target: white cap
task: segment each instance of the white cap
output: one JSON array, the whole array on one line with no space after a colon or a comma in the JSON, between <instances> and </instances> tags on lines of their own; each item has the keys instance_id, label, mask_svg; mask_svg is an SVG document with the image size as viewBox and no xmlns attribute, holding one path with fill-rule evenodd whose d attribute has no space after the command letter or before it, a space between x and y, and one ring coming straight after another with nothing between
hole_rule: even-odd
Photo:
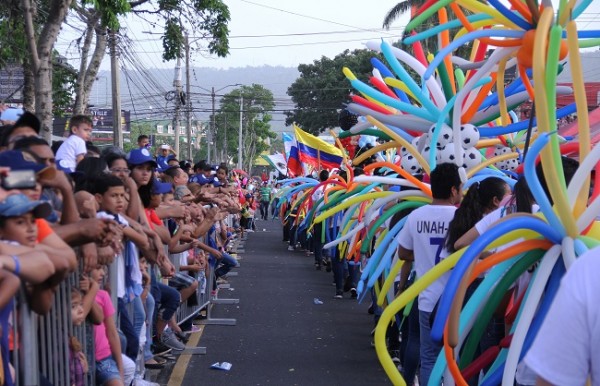
<instances>
[{"instance_id":1,"label":"white cap","mask_svg":"<svg viewBox=\"0 0 600 386\"><path fill-rule=\"evenodd\" d=\"M161 149L169 150L170 148L171 147L167 144L163 144L162 146L161 144Z\"/></svg>"}]
</instances>

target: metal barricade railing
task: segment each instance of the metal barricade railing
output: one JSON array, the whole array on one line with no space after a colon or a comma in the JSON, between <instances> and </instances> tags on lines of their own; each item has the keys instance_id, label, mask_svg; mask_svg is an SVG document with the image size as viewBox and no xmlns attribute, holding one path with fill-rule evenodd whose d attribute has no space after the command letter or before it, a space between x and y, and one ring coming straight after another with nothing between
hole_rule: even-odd
<instances>
[{"instance_id":1,"label":"metal barricade railing","mask_svg":"<svg viewBox=\"0 0 600 386\"><path fill-rule=\"evenodd\" d=\"M89 385L96 384L93 375L93 339L92 328L89 324L79 327L73 327L71 317L71 289L76 280L77 275L73 274L69 279L61 283L54 296L52 308L47 315L39 316L32 311L28 303L24 287L22 287L16 299L12 317L13 357L13 364L15 368L15 384L22 386L34 386L42 384L42 378L54 385L70 385L69 352L69 337L74 336L81 342L83 352L88 354L88 360L90 364L90 374L87 378L85 384ZM91 347L89 342L91 336Z\"/></svg>"},{"instance_id":2,"label":"metal barricade railing","mask_svg":"<svg viewBox=\"0 0 600 386\"><path fill-rule=\"evenodd\" d=\"M95 385L95 365L93 325L87 321L81 326L73 326L71 315L71 289L79 286L81 267L79 271L70 275L68 279L62 282L56 291L50 312L44 316L37 315L30 309L24 287L18 293L11 319L13 346L12 363L15 369L15 384L19 386L36 386L42 383L42 377L53 385L70 385L70 370L69 365L70 357L69 338L73 335L80 343L89 363L89 371L84 380L84 385ZM198 315L202 310L206 310L207 316L199 324L210 325L236 325L236 319L220 319L211 317L211 304L239 304L239 299L221 299L216 296L214 266L208 263L205 271L198 274L199 284L195 294L195 304L181 303L177 313L177 323L181 324ZM116 295L115 269L114 265L109 268L112 293ZM178 271L180 261L172 261ZM206 353L200 348L196 348L195 353ZM117 304L115 300L114 304L116 309Z\"/></svg>"}]
</instances>

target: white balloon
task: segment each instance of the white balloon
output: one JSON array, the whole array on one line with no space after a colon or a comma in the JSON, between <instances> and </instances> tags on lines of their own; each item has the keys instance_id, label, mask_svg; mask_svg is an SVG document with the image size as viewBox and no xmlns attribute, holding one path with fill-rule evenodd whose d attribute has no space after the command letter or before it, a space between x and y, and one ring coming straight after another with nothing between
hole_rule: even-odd
<instances>
[{"instance_id":1,"label":"white balloon","mask_svg":"<svg viewBox=\"0 0 600 386\"><path fill-rule=\"evenodd\" d=\"M411 154L407 154L407 155L402 157L401 162L401 167L408 172L414 175L415 174L422 173L422 169L421 166L416 158Z\"/></svg>"},{"instance_id":2,"label":"white balloon","mask_svg":"<svg viewBox=\"0 0 600 386\"><path fill-rule=\"evenodd\" d=\"M440 127L441 131L437 138L437 148L439 149L445 146L452 141L453 132L452 128L445 124ZM429 138L432 139L434 138L434 133L437 125L432 125L429 131Z\"/></svg>"},{"instance_id":3,"label":"white balloon","mask_svg":"<svg viewBox=\"0 0 600 386\"><path fill-rule=\"evenodd\" d=\"M465 149L474 148L480 138L480 133L477 127L471 124L465 124L460 127L461 135L461 146Z\"/></svg>"},{"instance_id":4,"label":"white balloon","mask_svg":"<svg viewBox=\"0 0 600 386\"><path fill-rule=\"evenodd\" d=\"M436 162L437 164L444 163L452 163L457 164L455 154L455 147L454 143L449 143L437 152L436 157Z\"/></svg>"},{"instance_id":5,"label":"white balloon","mask_svg":"<svg viewBox=\"0 0 600 386\"><path fill-rule=\"evenodd\" d=\"M476 148L472 147L471 148L465 149L463 156L463 167L468 170L480 164L482 159L481 153L476 149Z\"/></svg>"}]
</instances>

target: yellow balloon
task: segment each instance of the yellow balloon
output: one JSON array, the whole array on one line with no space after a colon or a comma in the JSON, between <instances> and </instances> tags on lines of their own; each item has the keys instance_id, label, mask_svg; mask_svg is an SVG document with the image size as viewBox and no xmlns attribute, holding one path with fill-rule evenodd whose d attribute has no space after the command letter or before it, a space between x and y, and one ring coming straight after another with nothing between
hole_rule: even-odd
<instances>
[{"instance_id":1,"label":"yellow balloon","mask_svg":"<svg viewBox=\"0 0 600 386\"><path fill-rule=\"evenodd\" d=\"M418 151L406 140L394 132L382 123L376 119L370 116L366 116L367 120L371 123L376 126L387 134L401 146L403 146L416 158L420 165L424 170L426 174L430 174L430 167L429 165Z\"/></svg>"},{"instance_id":2,"label":"yellow balloon","mask_svg":"<svg viewBox=\"0 0 600 386\"><path fill-rule=\"evenodd\" d=\"M375 335L374 337L376 352L385 372L394 385L406 386L406 383L399 372L388 351L385 340L386 332L392 320L398 312L420 293L432 283L455 266L458 260L463 254L465 250L461 250L454 253L436 265L404 291L392 302L384 309L375 330Z\"/></svg>"},{"instance_id":3,"label":"yellow balloon","mask_svg":"<svg viewBox=\"0 0 600 386\"><path fill-rule=\"evenodd\" d=\"M368 193L363 195L352 197L344 201L322 213L314 219L313 223L318 223L322 222L327 218L357 203L364 202L362 201L372 200L389 196L389 195L395 193L390 191L384 191L380 192L376 192Z\"/></svg>"},{"instance_id":4,"label":"yellow balloon","mask_svg":"<svg viewBox=\"0 0 600 386\"><path fill-rule=\"evenodd\" d=\"M487 167L493 164L494 163L518 157L518 153L507 153L509 154L505 154L490 158L470 169L467 175L468 178L472 177L474 174Z\"/></svg>"},{"instance_id":5,"label":"yellow balloon","mask_svg":"<svg viewBox=\"0 0 600 386\"><path fill-rule=\"evenodd\" d=\"M394 265L390 271L382 287L381 293L377 299L377 305L382 306L385 300L386 295L392 287L394 283L396 278L399 273L404 262L403 260L398 260Z\"/></svg>"},{"instance_id":6,"label":"yellow balloon","mask_svg":"<svg viewBox=\"0 0 600 386\"><path fill-rule=\"evenodd\" d=\"M589 154L591 147L588 110L583 72L578 44L576 21L572 21L568 22L566 27L567 33L567 44L569 52L569 63L572 70L573 86L577 110L578 123L579 157L581 163ZM588 176L580 191L573 210L575 218L578 218L585 210L588 198L590 183L590 179ZM568 12L563 12L564 16Z\"/></svg>"},{"instance_id":7,"label":"yellow balloon","mask_svg":"<svg viewBox=\"0 0 600 386\"><path fill-rule=\"evenodd\" d=\"M533 51L533 68L534 86L535 94L540 97L535 99L536 105L539 131L548 133L551 127L549 119L550 113L547 98L546 100L547 90L545 80L546 69L545 65L546 49L548 42L548 36L554 17L553 9L549 7L543 10L536 29L535 41ZM566 188L559 177L556 171L563 170L556 165L551 146L545 146L540 153L542 167L549 191L554 203L559 217L568 235L574 239L578 234L575 219L569 205L566 195Z\"/></svg>"}]
</instances>

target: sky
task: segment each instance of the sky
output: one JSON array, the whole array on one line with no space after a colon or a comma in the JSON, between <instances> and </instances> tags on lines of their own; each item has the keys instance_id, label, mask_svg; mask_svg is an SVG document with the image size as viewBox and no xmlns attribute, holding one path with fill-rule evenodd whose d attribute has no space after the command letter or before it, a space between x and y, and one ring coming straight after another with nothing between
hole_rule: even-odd
<instances>
[{"instance_id":1,"label":"sky","mask_svg":"<svg viewBox=\"0 0 600 386\"><path fill-rule=\"evenodd\" d=\"M309 63L324 56L333 57L347 49L364 48L363 42L383 37L397 39L401 32L401 27L408 20L396 22L389 32L381 29L385 14L397 3L392 1L374 1L370 2L354 0L337 1L325 0L284 1L270 0L225 0L231 12L230 31L230 55L225 58L209 57L196 52L192 54L192 65L200 67L224 68L267 65L296 67L302 63ZM146 63L146 67L173 68L174 62L163 62L160 56L162 49L160 37L150 24L133 18L129 18L121 24L125 27L124 33L136 43L134 50ZM73 18L61 34L57 46L60 52L74 63L79 56L73 41L78 37L77 30L82 27ZM108 59L104 59L102 70L108 70L110 66Z\"/></svg>"},{"instance_id":2,"label":"sky","mask_svg":"<svg viewBox=\"0 0 600 386\"><path fill-rule=\"evenodd\" d=\"M386 0L314 0L292 1L268 0L225 0L231 14L230 27L230 55L225 58L212 57L198 53L192 53L192 66L204 67L224 68L268 65L297 67L300 63L310 63L324 56L331 58L347 49L363 48L366 41L383 38L397 40L408 20L408 14L395 21L389 30L382 30L382 22L386 14L397 2ZM162 47L156 30L147 22L131 17L122 23L126 35L135 42L134 50L147 67L172 68L174 63L164 62L161 58ZM76 31L82 27L74 19L70 19L70 24L63 29L56 48L75 64L79 54L73 42L78 36ZM580 18L579 29L600 29L600 2L595 0ZM109 70L109 62L106 58L102 65L102 70Z\"/></svg>"},{"instance_id":3,"label":"sky","mask_svg":"<svg viewBox=\"0 0 600 386\"><path fill-rule=\"evenodd\" d=\"M389 31L381 28L385 14L398 2L386 0L314 0L292 1L268 0L224 0L230 11L230 53L226 58L204 55L198 52L192 54L192 65L199 67L227 68L264 65L296 67L303 63L310 63L324 56L331 58L347 49L364 48L365 41L382 39L397 40L408 21L408 14L395 21ZM174 62L164 62L161 57L162 49L159 32L148 23L137 18L130 17L122 23L124 34L134 42L134 51L147 68L173 68ZM81 26L74 18L70 18L59 38L57 49L77 67L79 54L73 42L78 36L77 31ZM579 19L579 29L600 29L600 1L594 1ZM109 61L106 57L100 69L109 70Z\"/></svg>"}]
</instances>

